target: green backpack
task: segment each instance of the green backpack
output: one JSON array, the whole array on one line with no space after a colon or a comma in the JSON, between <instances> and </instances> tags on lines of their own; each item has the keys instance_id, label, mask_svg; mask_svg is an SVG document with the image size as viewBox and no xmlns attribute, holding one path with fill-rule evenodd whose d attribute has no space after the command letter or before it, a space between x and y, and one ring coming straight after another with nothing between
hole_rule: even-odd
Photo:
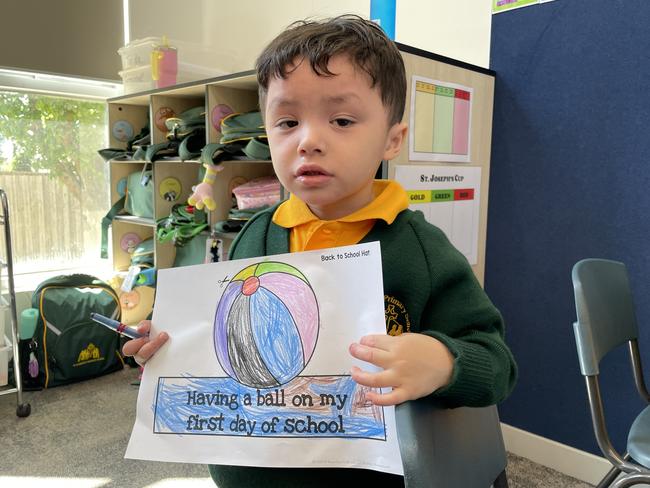
<instances>
[{"instance_id":1,"label":"green backpack","mask_svg":"<svg viewBox=\"0 0 650 488\"><path fill-rule=\"evenodd\" d=\"M93 312L119 320L120 316L120 302L112 288L106 283L92 276L83 274L56 276L41 283L32 295L32 307L40 311L33 339L36 343L35 352L35 359L38 363L38 383L45 388L66 384L106 374L123 368L124 362L119 350L120 346L119 334L90 320L90 313Z\"/></svg>"},{"instance_id":2,"label":"green backpack","mask_svg":"<svg viewBox=\"0 0 650 488\"><path fill-rule=\"evenodd\" d=\"M173 267L201 264L204 262L206 253L206 242L210 234L205 231L210 229L205 212L183 204L177 204L172 207L170 215L157 221L156 236L159 242L163 243L172 242L175 247L175 256Z\"/></svg>"},{"instance_id":3,"label":"green backpack","mask_svg":"<svg viewBox=\"0 0 650 488\"><path fill-rule=\"evenodd\" d=\"M127 214L144 218L153 218L154 214L154 193L152 177L154 171L146 170L133 172L127 176L126 189L124 208Z\"/></svg>"},{"instance_id":4,"label":"green backpack","mask_svg":"<svg viewBox=\"0 0 650 488\"><path fill-rule=\"evenodd\" d=\"M138 266L143 269L154 267L154 256L155 252L154 247L155 243L152 237L144 240L137 245L131 255L131 266Z\"/></svg>"},{"instance_id":5,"label":"green backpack","mask_svg":"<svg viewBox=\"0 0 650 488\"><path fill-rule=\"evenodd\" d=\"M153 171L145 165L142 170L139 170L128 175L123 185L118 184L118 194L122 196L112 207L102 219L101 248L101 258L108 259L108 230L115 216L119 215L125 212L130 215L150 219L154 217L154 190L152 178Z\"/></svg>"}]
</instances>

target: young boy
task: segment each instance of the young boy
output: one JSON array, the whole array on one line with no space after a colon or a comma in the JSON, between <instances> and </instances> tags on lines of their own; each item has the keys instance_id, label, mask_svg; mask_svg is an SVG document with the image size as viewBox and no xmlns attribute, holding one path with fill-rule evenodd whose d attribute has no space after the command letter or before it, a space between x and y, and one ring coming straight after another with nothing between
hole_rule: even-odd
<instances>
[{"instance_id":1,"label":"young boy","mask_svg":"<svg viewBox=\"0 0 650 488\"><path fill-rule=\"evenodd\" d=\"M452 246L441 231L424 220L422 213L409 211L406 193L397 182L373 180L380 162L398 156L408 129L401 121L405 105L406 87L404 64L397 48L374 23L355 16L343 16L325 21L302 21L293 24L268 45L257 61L260 104L264 117L275 173L291 195L288 200L253 217L236 238L229 255L233 259L302 251L374 241L381 241L387 328L388 335L369 335L350 345L350 355L380 367L381 371L372 374L355 367L350 374L361 385L386 388L389 392L369 395L369 400L378 405L394 405L410 400L433 398L448 406L483 406L496 403L507 397L516 380L516 365L503 339L503 319L478 284L466 259ZM220 488L342 486L377 483L381 486L403 486L403 477L370 471L331 468L285 469L210 465L210 473ZM168 338L163 332L156 337L129 341L123 351L143 364ZM142 323L138 331L147 332L151 323Z\"/></svg>"}]
</instances>

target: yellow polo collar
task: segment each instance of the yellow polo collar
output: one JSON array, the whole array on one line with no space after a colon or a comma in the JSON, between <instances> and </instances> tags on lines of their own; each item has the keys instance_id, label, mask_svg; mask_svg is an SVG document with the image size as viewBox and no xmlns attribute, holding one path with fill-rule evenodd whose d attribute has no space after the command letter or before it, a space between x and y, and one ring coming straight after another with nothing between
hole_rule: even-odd
<instances>
[{"instance_id":1,"label":"yellow polo collar","mask_svg":"<svg viewBox=\"0 0 650 488\"><path fill-rule=\"evenodd\" d=\"M398 214L408 207L408 196L400 184L392 180L374 180L373 185L373 191L376 197L368 205L349 215L336 220L338 222L358 222L373 219L381 219L390 224L394 221ZM279 206L272 219L275 224L287 228L292 228L310 222L320 220L311 211L307 205L292 193L290 198Z\"/></svg>"}]
</instances>

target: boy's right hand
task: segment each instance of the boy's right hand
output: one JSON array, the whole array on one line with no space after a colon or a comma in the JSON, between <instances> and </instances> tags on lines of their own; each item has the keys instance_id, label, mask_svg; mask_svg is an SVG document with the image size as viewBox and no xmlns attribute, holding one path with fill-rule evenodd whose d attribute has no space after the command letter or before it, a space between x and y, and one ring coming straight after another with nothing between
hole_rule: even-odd
<instances>
[{"instance_id":1,"label":"boy's right hand","mask_svg":"<svg viewBox=\"0 0 650 488\"><path fill-rule=\"evenodd\" d=\"M130 340L123 345L122 353L126 356L133 356L134 360L142 367L169 338L167 332L162 332L154 337L148 336L151 326L151 321L145 320L138 324L137 332L144 335L144 337Z\"/></svg>"}]
</instances>

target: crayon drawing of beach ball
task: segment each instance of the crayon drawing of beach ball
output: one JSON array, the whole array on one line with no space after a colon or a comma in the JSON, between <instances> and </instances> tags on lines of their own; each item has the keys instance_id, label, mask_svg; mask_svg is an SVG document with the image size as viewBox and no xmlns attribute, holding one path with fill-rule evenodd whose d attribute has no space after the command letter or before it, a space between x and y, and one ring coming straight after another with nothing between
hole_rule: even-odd
<instances>
[{"instance_id":1,"label":"crayon drawing of beach ball","mask_svg":"<svg viewBox=\"0 0 650 488\"><path fill-rule=\"evenodd\" d=\"M224 371L233 379L244 385L257 388L268 388L283 385L298 375L307 365L313 353L317 341L319 326L319 315L316 297L307 279L299 270L287 264L278 262L265 262L252 265L242 270L228 283L217 307L214 330L214 342L217 358Z\"/></svg>"}]
</instances>

